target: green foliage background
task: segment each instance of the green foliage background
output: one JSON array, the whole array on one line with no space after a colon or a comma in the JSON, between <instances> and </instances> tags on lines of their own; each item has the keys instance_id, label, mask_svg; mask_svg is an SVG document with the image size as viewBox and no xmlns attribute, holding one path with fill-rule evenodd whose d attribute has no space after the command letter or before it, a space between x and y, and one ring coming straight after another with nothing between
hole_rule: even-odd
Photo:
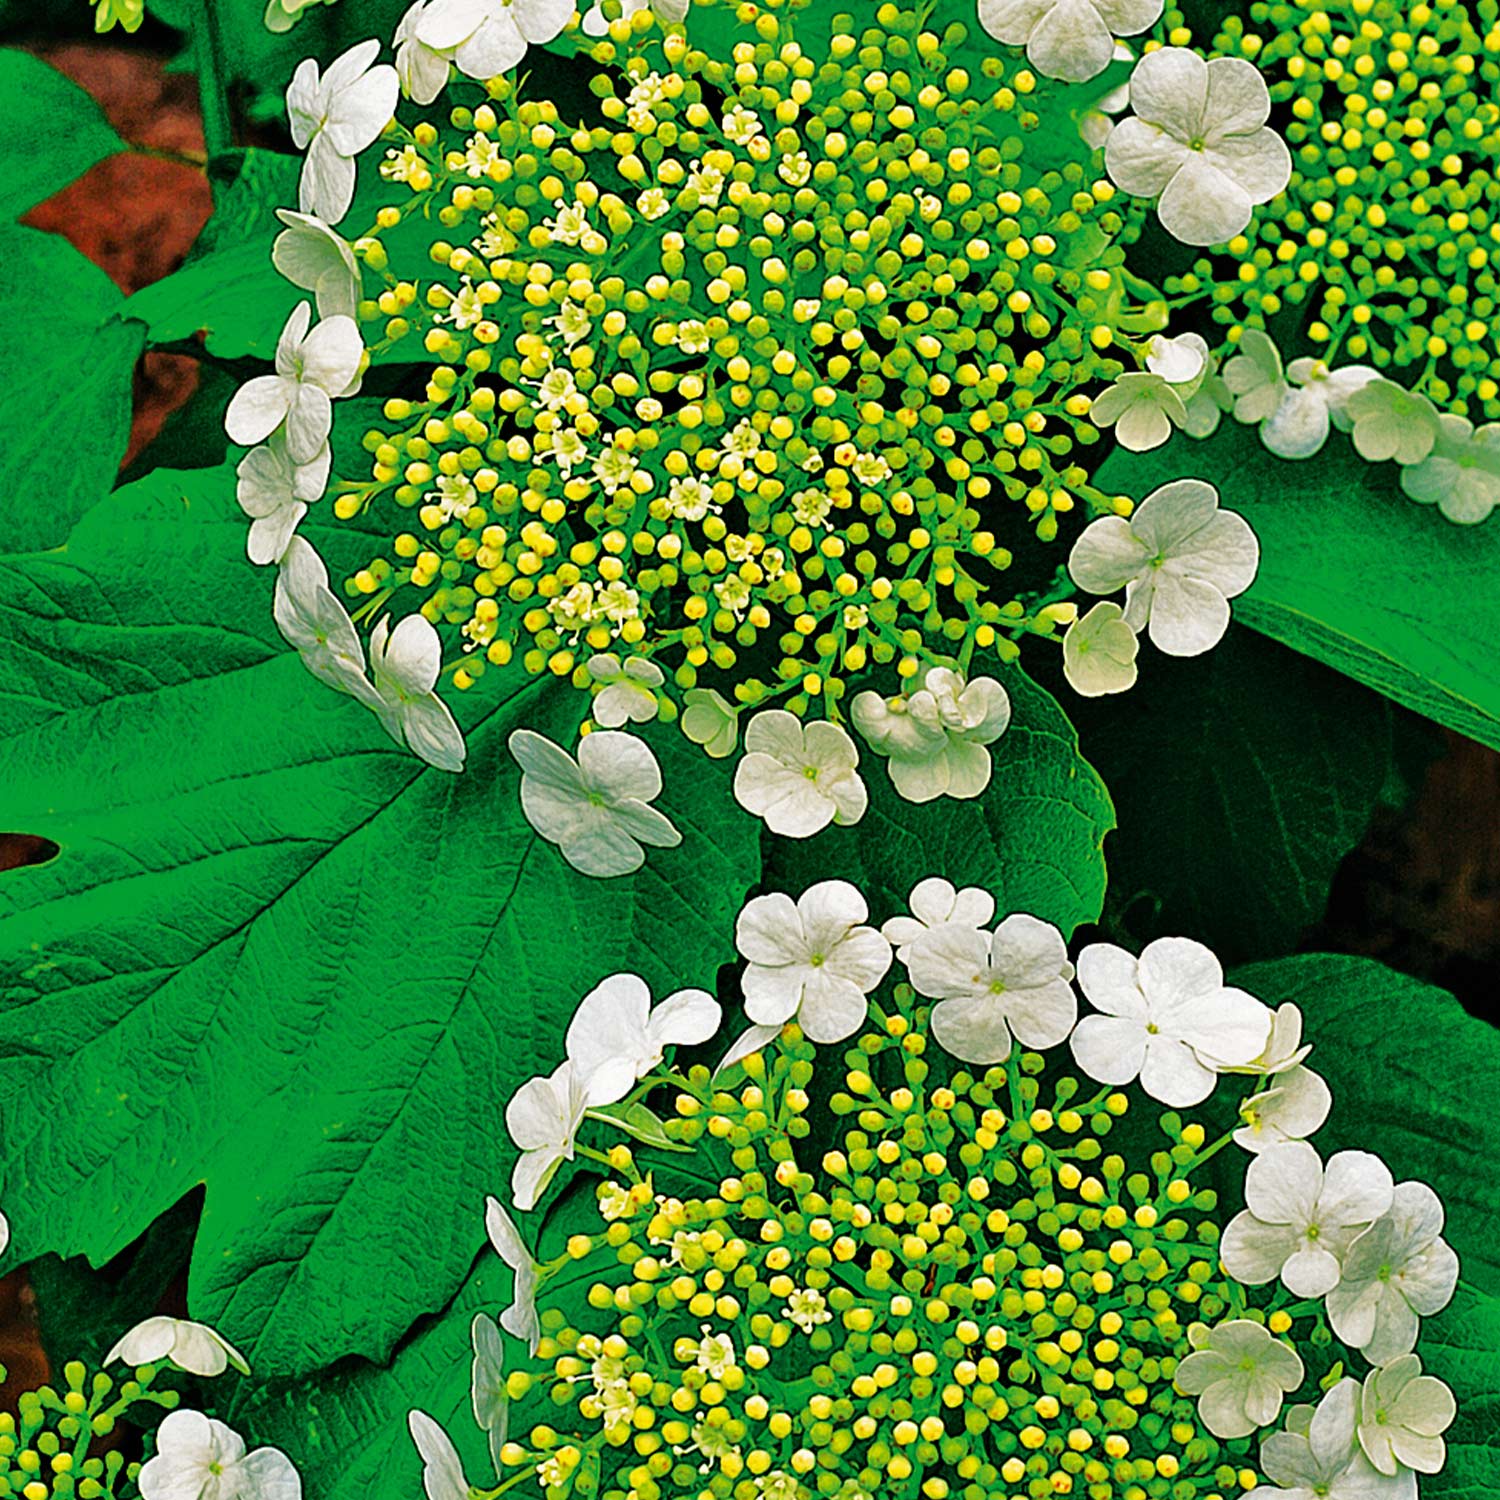
<instances>
[{"instance_id":1,"label":"green foliage background","mask_svg":"<svg viewBox=\"0 0 1500 1500\"><path fill-rule=\"evenodd\" d=\"M1273 458L1231 421L1211 441L1110 458L1100 483L1136 495L1187 473L1213 480L1261 536L1263 565L1226 642L1205 660L1148 659L1138 688L1122 700L1081 704L1048 675L1006 678L1017 711L984 800L915 808L898 800L876 764L866 820L799 845L773 839L733 805L726 767L705 761L668 725L648 729L684 841L623 882L575 876L521 819L505 734L521 723L565 737L578 714L565 688L519 673L459 703L471 765L452 779L398 753L366 712L311 680L270 621L271 579L249 567L219 418L237 379L268 355L295 295L269 266L274 206L291 201L296 162L262 149L213 161L217 211L184 268L127 300L68 244L13 220L122 144L85 94L25 52L0 52L0 132L32 143L0 184L0 381L9 483L0 514L0 826L55 842L53 861L0 875L0 1201L14 1228L7 1266L30 1261L50 1348L98 1356L186 1265L189 1306L248 1352L257 1374L203 1392L225 1419L292 1454L319 1500L409 1494L417 1480L403 1415L421 1404L466 1440L469 1318L504 1301L509 1273L482 1245L482 1198L511 1168L502 1107L519 1081L552 1065L575 1000L608 972L635 969L657 989L717 984L734 1011L732 919L748 894L846 875L888 916L928 873L990 887L1000 904L1136 945L1170 931L1207 940L1266 1002L1297 1001L1337 1103L1321 1147L1366 1146L1439 1189L1465 1273L1456 1302L1423 1332L1423 1357L1462 1402L1448 1466L1422 1493L1471 1500L1500 1493L1500 1187L1476 1164L1500 1114L1500 1038L1446 994L1362 959L1287 955L1322 913L1336 865L1430 750L1430 720L1500 747L1500 530L1451 528L1399 495L1391 467L1352 463L1342 438L1295 466ZM295 61L390 32L402 6L367 0L317 8L286 38L264 32L259 0L223 6L232 73L249 113L269 118ZM200 394L118 487L137 354L151 347L194 348L204 360ZM359 536L315 521L303 529L338 565ZM189 29L188 0L161 0L159 19Z\"/></svg>"}]
</instances>

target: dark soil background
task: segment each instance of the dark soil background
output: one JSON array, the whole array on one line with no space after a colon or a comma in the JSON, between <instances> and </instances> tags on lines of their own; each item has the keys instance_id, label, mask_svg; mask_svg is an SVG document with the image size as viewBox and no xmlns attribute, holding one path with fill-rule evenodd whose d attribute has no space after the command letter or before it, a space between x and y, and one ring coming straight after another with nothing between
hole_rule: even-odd
<instances>
[{"instance_id":1,"label":"dark soil background","mask_svg":"<svg viewBox=\"0 0 1500 1500\"><path fill-rule=\"evenodd\" d=\"M1304 936L1303 949L1365 954L1457 993L1471 1013L1491 1016L1500 975L1500 754L1448 733L1443 754L1429 765L1422 785L1406 809L1378 813L1361 846L1347 857L1337 875L1326 919ZM121 156L105 161L27 216L26 223L64 236L130 293L174 270L211 213L208 182L195 165L205 150L193 78L167 70L167 55L117 33L112 37L29 44L31 49L93 94L124 141L168 154ZM0 1409L48 1377L24 1270L0 1279L0 1361L9 1373L0 1394ZM196 389L197 364L185 356L146 353L136 373L135 412L127 465ZM0 871L42 861L54 852L48 844L23 832L0 832Z\"/></svg>"}]
</instances>

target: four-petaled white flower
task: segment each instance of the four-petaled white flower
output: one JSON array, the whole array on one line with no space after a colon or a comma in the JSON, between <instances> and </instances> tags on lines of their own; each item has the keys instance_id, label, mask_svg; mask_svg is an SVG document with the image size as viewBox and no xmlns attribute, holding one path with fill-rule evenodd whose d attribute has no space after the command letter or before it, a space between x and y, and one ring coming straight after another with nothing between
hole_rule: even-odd
<instances>
[{"instance_id":1,"label":"four-petaled white flower","mask_svg":"<svg viewBox=\"0 0 1500 1500\"><path fill-rule=\"evenodd\" d=\"M655 690L666 680L659 666L645 657L631 656L623 664L615 654L596 654L589 659L586 668L592 681L602 685L593 700L592 717L597 724L606 729L615 729L628 722L643 723L655 719L660 708Z\"/></svg>"},{"instance_id":2,"label":"four-petaled white flower","mask_svg":"<svg viewBox=\"0 0 1500 1500\"><path fill-rule=\"evenodd\" d=\"M348 49L321 74L316 59L305 58L295 70L285 98L294 145L305 154L299 185L299 209L332 225L342 219L353 200L356 176L355 157L373 143L393 117L400 87L396 70L388 64L374 65L381 45L373 38Z\"/></svg>"},{"instance_id":3,"label":"four-petaled white flower","mask_svg":"<svg viewBox=\"0 0 1500 1500\"><path fill-rule=\"evenodd\" d=\"M1062 1042L1074 1025L1078 1003L1070 982L1074 974L1061 933L1052 925L1026 913L1007 916L992 933L948 924L918 939L907 962L912 985L922 995L940 1002L932 1008L930 1025L934 1039L954 1056L967 1063L990 1064L1004 1061L1011 1051L1012 1035L1028 1048L1048 1048Z\"/></svg>"},{"instance_id":4,"label":"four-petaled white flower","mask_svg":"<svg viewBox=\"0 0 1500 1500\"><path fill-rule=\"evenodd\" d=\"M1447 1449L1442 1434L1457 1416L1453 1393L1443 1381L1423 1374L1420 1359L1414 1354L1404 1354L1368 1373L1361 1394L1358 1429L1359 1444L1372 1465L1383 1474L1395 1477L1402 1467L1421 1473L1436 1474L1444 1467Z\"/></svg>"},{"instance_id":5,"label":"four-petaled white flower","mask_svg":"<svg viewBox=\"0 0 1500 1500\"><path fill-rule=\"evenodd\" d=\"M689 740L701 746L711 758L721 759L733 754L738 742L738 711L715 689L695 688L684 693L684 706L680 721L681 730Z\"/></svg>"},{"instance_id":6,"label":"four-petaled white flower","mask_svg":"<svg viewBox=\"0 0 1500 1500\"><path fill-rule=\"evenodd\" d=\"M444 1430L431 1416L419 1409L411 1409L408 1414L409 1433L423 1462L422 1484L425 1500L468 1500L470 1489L456 1448Z\"/></svg>"},{"instance_id":7,"label":"four-petaled white flower","mask_svg":"<svg viewBox=\"0 0 1500 1500\"><path fill-rule=\"evenodd\" d=\"M968 887L958 891L947 879L932 877L919 882L909 896L910 915L891 917L882 926L881 933L897 951L896 956L901 963L908 964L915 943L927 934L951 925L976 931L987 926L993 919L995 910L994 896L979 887Z\"/></svg>"},{"instance_id":8,"label":"four-petaled white flower","mask_svg":"<svg viewBox=\"0 0 1500 1500\"><path fill-rule=\"evenodd\" d=\"M545 839L557 845L566 861L584 874L603 878L633 873L645 863L644 845L669 848L681 844L681 835L666 816L649 805L662 791L661 769L649 748L639 738L620 731L602 730L582 737L576 759L551 741L531 730L517 729L508 740L509 750L522 769L521 805L529 824Z\"/></svg>"},{"instance_id":9,"label":"four-petaled white flower","mask_svg":"<svg viewBox=\"0 0 1500 1500\"><path fill-rule=\"evenodd\" d=\"M869 795L857 771L859 755L853 740L841 726L825 720L805 724L789 711L775 709L759 712L747 725L744 740L746 753L737 767L733 786L736 800L751 813L763 818L773 833L796 838L808 837L834 822L845 826L859 821L866 809Z\"/></svg>"},{"instance_id":10,"label":"four-petaled white flower","mask_svg":"<svg viewBox=\"0 0 1500 1500\"><path fill-rule=\"evenodd\" d=\"M633 974L617 974L603 980L579 1004L566 1033L566 1055L573 1063L589 1108L617 1102L661 1062L666 1045L695 1045L709 1040L718 1028L721 1014L719 1004L703 990L678 991L653 1008L647 983Z\"/></svg>"},{"instance_id":11,"label":"four-petaled white flower","mask_svg":"<svg viewBox=\"0 0 1500 1500\"><path fill-rule=\"evenodd\" d=\"M296 465L312 464L326 444L332 429L332 399L352 395L358 388L364 349L356 322L342 315L326 319L310 330L312 307L304 300L291 312L277 343L274 374L255 377L239 388L230 402L224 420L226 433L234 443L249 446L263 442L279 429L284 433L287 451Z\"/></svg>"},{"instance_id":12,"label":"four-petaled white flower","mask_svg":"<svg viewBox=\"0 0 1500 1500\"><path fill-rule=\"evenodd\" d=\"M627 20L642 10L651 9L659 21L665 25L680 24L685 20L692 0L621 0L621 17ZM600 0L594 0L594 4L583 16L581 28L585 35L592 37L601 37L607 33L608 25Z\"/></svg>"},{"instance_id":13,"label":"four-petaled white flower","mask_svg":"<svg viewBox=\"0 0 1500 1500\"><path fill-rule=\"evenodd\" d=\"M1012 717L1009 696L996 680L982 676L966 683L961 673L947 666L930 667L910 681L909 691L888 700L872 690L859 693L851 704L851 716L856 726L878 753L888 757L891 780L900 796L919 804L946 795L960 800L979 796L991 778L991 758L988 746L1004 733Z\"/></svg>"},{"instance_id":14,"label":"four-petaled white flower","mask_svg":"<svg viewBox=\"0 0 1500 1500\"><path fill-rule=\"evenodd\" d=\"M398 744L404 743L420 758L439 769L452 772L462 771L466 752L463 736L447 707L434 690L442 665L442 649L436 630L424 616L415 613L404 618L392 629L387 615L375 626L370 639L370 662L373 685L379 699L375 709L384 728Z\"/></svg>"},{"instance_id":15,"label":"four-petaled white flower","mask_svg":"<svg viewBox=\"0 0 1500 1500\"><path fill-rule=\"evenodd\" d=\"M1286 370L1287 383L1277 410L1259 426L1260 437L1267 449L1277 456L1293 460L1312 456L1322 448L1333 426L1346 432L1352 424L1347 411L1351 396L1378 377L1372 368L1355 365L1332 370L1321 360L1309 357L1294 360Z\"/></svg>"},{"instance_id":16,"label":"four-petaled white flower","mask_svg":"<svg viewBox=\"0 0 1500 1500\"><path fill-rule=\"evenodd\" d=\"M793 1018L812 1042L833 1043L853 1035L866 1018L867 996L886 974L892 960L891 945L875 928L865 925L869 914L864 896L847 881L831 880L812 885L795 901L781 892L751 899L741 911L736 923L736 949L749 961L742 977L746 1014L763 1035L762 1044Z\"/></svg>"},{"instance_id":17,"label":"four-petaled white flower","mask_svg":"<svg viewBox=\"0 0 1500 1500\"><path fill-rule=\"evenodd\" d=\"M1255 206L1269 202L1286 188L1293 164L1285 141L1265 123L1270 115L1270 92L1258 68L1242 58L1222 57L1206 60L1193 49L1171 46L1147 53L1134 68L1129 83L1133 115L1117 124L1105 144L1106 169L1117 186L1134 196L1157 198L1157 214L1168 233L1187 245L1206 246L1223 243L1246 229Z\"/></svg>"},{"instance_id":18,"label":"four-petaled white flower","mask_svg":"<svg viewBox=\"0 0 1500 1500\"><path fill-rule=\"evenodd\" d=\"M299 465L292 460L281 433L274 433L268 442L250 450L238 464L236 497L243 511L252 519L247 542L247 556L259 566L280 561L309 505L323 497L331 466L331 451L326 443L311 463Z\"/></svg>"},{"instance_id":19,"label":"four-petaled white flower","mask_svg":"<svg viewBox=\"0 0 1500 1500\"><path fill-rule=\"evenodd\" d=\"M313 293L319 317L325 320L341 316L356 320L361 288L360 270L350 243L316 216L278 208L277 217L286 226L272 244L272 262L281 275L298 288Z\"/></svg>"},{"instance_id":20,"label":"four-petaled white flower","mask_svg":"<svg viewBox=\"0 0 1500 1500\"><path fill-rule=\"evenodd\" d=\"M1224 635L1230 619L1229 601L1251 585L1258 567L1259 544L1247 521L1234 512L1220 510L1217 490L1203 480L1186 479L1164 484L1144 499L1128 521L1118 516L1104 516L1091 523L1076 540L1067 564L1074 581L1087 592L1104 595L1125 588L1124 620L1136 631L1146 628L1154 645L1169 655L1192 656L1211 649Z\"/></svg>"},{"instance_id":21,"label":"four-petaled white flower","mask_svg":"<svg viewBox=\"0 0 1500 1500\"><path fill-rule=\"evenodd\" d=\"M1064 634L1062 642L1064 676L1069 685L1082 696L1095 697L1129 690L1137 680L1138 637L1127 622L1120 606L1111 601L1100 601L1072 623Z\"/></svg>"},{"instance_id":22,"label":"four-petaled white flower","mask_svg":"<svg viewBox=\"0 0 1500 1500\"><path fill-rule=\"evenodd\" d=\"M1121 1085L1138 1077L1148 1095L1174 1108L1200 1103L1212 1092L1218 1072L1256 1057L1263 1049L1272 1024L1269 1009L1247 993L1224 985L1222 968L1211 950L1187 938L1165 937L1148 944L1137 960L1118 946L1092 943L1079 954L1078 977L1082 992L1102 1014L1084 1017L1072 1034L1071 1047L1080 1069L1098 1082Z\"/></svg>"},{"instance_id":23,"label":"four-petaled white flower","mask_svg":"<svg viewBox=\"0 0 1500 1500\"><path fill-rule=\"evenodd\" d=\"M1487 423L1476 429L1466 418L1450 412L1440 415L1438 436L1430 454L1401 470L1401 488L1411 498L1425 504L1436 504L1446 519L1459 524L1474 524L1485 520L1496 505L1500 505L1500 423Z\"/></svg>"},{"instance_id":24,"label":"four-petaled white flower","mask_svg":"<svg viewBox=\"0 0 1500 1500\"><path fill-rule=\"evenodd\" d=\"M1163 374L1148 370L1124 372L1091 403L1088 419L1101 428L1112 427L1121 446L1133 452L1147 451L1167 442L1174 426L1184 428L1188 425L1188 414L1182 395Z\"/></svg>"},{"instance_id":25,"label":"four-petaled white flower","mask_svg":"<svg viewBox=\"0 0 1500 1500\"><path fill-rule=\"evenodd\" d=\"M499 1325L514 1337L526 1344L531 1355L535 1356L541 1337L540 1321L535 1302L537 1267L515 1224L501 1202L492 1195L486 1197L486 1232L492 1247L513 1272L512 1303L499 1316Z\"/></svg>"},{"instance_id":26,"label":"four-petaled white flower","mask_svg":"<svg viewBox=\"0 0 1500 1500\"><path fill-rule=\"evenodd\" d=\"M490 1455L499 1471L500 1454L508 1436L509 1420L509 1400L504 1363L504 1348L499 1327L493 1318L480 1311L471 1322L471 1404L476 1423L487 1436Z\"/></svg>"},{"instance_id":27,"label":"four-petaled white flower","mask_svg":"<svg viewBox=\"0 0 1500 1500\"><path fill-rule=\"evenodd\" d=\"M506 1123L513 1142L522 1151L514 1166L511 1185L515 1206L524 1211L534 1208L561 1164L574 1158L576 1133L590 1104L582 1080L570 1057L549 1075L530 1079L517 1090L506 1107Z\"/></svg>"},{"instance_id":28,"label":"four-petaled white flower","mask_svg":"<svg viewBox=\"0 0 1500 1500\"><path fill-rule=\"evenodd\" d=\"M1346 405L1346 413L1352 424L1351 440L1360 456L1371 462L1394 461L1403 467L1418 464L1432 452L1441 431L1440 413L1427 397L1384 378L1379 378L1368 383L1350 397Z\"/></svg>"},{"instance_id":29,"label":"four-petaled white flower","mask_svg":"<svg viewBox=\"0 0 1500 1500\"><path fill-rule=\"evenodd\" d=\"M1257 1486L1257 1500L1416 1500L1416 1489L1410 1473L1391 1479L1375 1470L1356 1443L1360 1385L1349 1377L1336 1382L1317 1406L1299 1405L1289 1408L1285 1430L1270 1434L1261 1445L1261 1468L1277 1487Z\"/></svg>"},{"instance_id":30,"label":"four-petaled white flower","mask_svg":"<svg viewBox=\"0 0 1500 1500\"><path fill-rule=\"evenodd\" d=\"M1265 1150L1250 1163L1245 1180L1246 1209L1237 1214L1224 1231L1220 1255L1229 1274L1245 1285L1259 1285L1278 1278L1297 1297L1322 1297L1339 1284L1342 1261L1354 1238L1391 1208L1394 1184L1389 1170L1377 1157L1362 1151L1338 1151L1324 1166L1315 1149L1305 1142L1291 1142Z\"/></svg>"},{"instance_id":31,"label":"four-petaled white flower","mask_svg":"<svg viewBox=\"0 0 1500 1500\"><path fill-rule=\"evenodd\" d=\"M1244 1124L1233 1133L1236 1143L1255 1153L1289 1141L1306 1139L1325 1123L1332 1104L1332 1094L1323 1079L1302 1065L1311 1048L1302 1042L1302 1014L1295 1004L1285 1003L1274 1011L1269 1039L1263 1052L1244 1065L1225 1070L1267 1078L1269 1086L1244 1101L1239 1110Z\"/></svg>"},{"instance_id":32,"label":"four-petaled white flower","mask_svg":"<svg viewBox=\"0 0 1500 1500\"><path fill-rule=\"evenodd\" d=\"M1178 1365L1174 1379L1177 1391L1196 1398L1199 1415L1212 1434L1225 1439L1244 1437L1276 1419L1282 1408L1284 1395L1297 1389L1304 1377L1304 1366L1296 1351L1272 1335L1263 1324L1249 1319L1230 1319L1210 1329L1200 1324L1188 1330L1193 1351Z\"/></svg>"},{"instance_id":33,"label":"four-petaled white flower","mask_svg":"<svg viewBox=\"0 0 1500 1500\"><path fill-rule=\"evenodd\" d=\"M281 559L273 601L273 617L284 638L297 650L306 668L320 680L338 690L354 696L371 708L378 706L381 700L365 676L365 660L360 640L348 612L330 589L326 567L314 548L302 537L293 535Z\"/></svg>"},{"instance_id":34,"label":"four-petaled white flower","mask_svg":"<svg viewBox=\"0 0 1500 1500\"><path fill-rule=\"evenodd\" d=\"M978 0L978 18L987 33L1002 44L1026 47L1028 59L1041 74L1071 82L1083 82L1102 73L1114 54L1116 36L1137 34L1151 27L1163 12L1162 0Z\"/></svg>"},{"instance_id":35,"label":"four-petaled white flower","mask_svg":"<svg viewBox=\"0 0 1500 1500\"><path fill-rule=\"evenodd\" d=\"M1448 1304L1457 1284L1459 1259L1441 1235L1445 1218L1441 1201L1428 1185L1408 1180L1396 1185L1388 1210L1347 1248L1338 1285L1327 1296L1329 1320L1339 1338L1364 1352L1372 1363L1381 1364L1413 1350L1419 1329L1419 1317L1435 1314Z\"/></svg>"},{"instance_id":36,"label":"four-petaled white flower","mask_svg":"<svg viewBox=\"0 0 1500 1500\"><path fill-rule=\"evenodd\" d=\"M521 64L530 46L546 43L558 36L576 11L572 0L432 0L416 15L402 40L453 64L463 75L483 82ZM416 51L407 53L406 76L425 92L430 92L438 71L435 61Z\"/></svg>"},{"instance_id":37,"label":"four-petaled white flower","mask_svg":"<svg viewBox=\"0 0 1500 1500\"><path fill-rule=\"evenodd\" d=\"M288 1456L274 1447L261 1447L247 1452L244 1440L228 1426L197 1411L180 1409L169 1412L155 1431L156 1454L142 1466L137 1483L143 1500L254 1500L301 1500L302 1488L299 1475Z\"/></svg>"},{"instance_id":38,"label":"four-petaled white flower","mask_svg":"<svg viewBox=\"0 0 1500 1500\"><path fill-rule=\"evenodd\" d=\"M133 1366L169 1361L180 1369L197 1376L210 1377L222 1374L229 1364L242 1373L248 1374L250 1367L242 1355L214 1329L202 1323L165 1316L152 1316L137 1324L118 1340L105 1357L105 1365L119 1359Z\"/></svg>"}]
</instances>

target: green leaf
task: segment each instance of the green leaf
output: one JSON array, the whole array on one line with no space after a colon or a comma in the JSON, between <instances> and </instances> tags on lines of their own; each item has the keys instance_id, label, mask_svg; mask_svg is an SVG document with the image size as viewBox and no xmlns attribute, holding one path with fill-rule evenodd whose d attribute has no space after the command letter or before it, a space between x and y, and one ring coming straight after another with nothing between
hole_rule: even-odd
<instances>
[{"instance_id":1,"label":"green leaf","mask_svg":"<svg viewBox=\"0 0 1500 1500\"><path fill-rule=\"evenodd\" d=\"M1455 1422L1446 1434L1447 1463L1439 1475L1420 1477L1420 1493L1427 1500L1491 1500L1500 1490L1500 1299L1484 1294L1462 1280L1448 1309L1423 1323L1418 1346L1425 1372L1436 1375L1451 1386L1459 1406Z\"/></svg>"},{"instance_id":2,"label":"green leaf","mask_svg":"<svg viewBox=\"0 0 1500 1500\"><path fill-rule=\"evenodd\" d=\"M847 828L831 828L808 841L767 838L766 883L796 895L806 886L835 874L856 883L873 905L903 911L912 886L928 876L944 876L959 885L980 885L994 893L999 914L1024 911L1050 921L1067 933L1100 917L1105 889L1104 836L1114 825L1114 812L1103 781L1080 753L1076 734L1054 698L1016 667L999 676L1012 700L1013 720L1003 737L991 747L993 775L985 794L971 802L945 798L913 805L896 795L884 760L862 744L860 771L869 789L869 809L859 823Z\"/></svg>"},{"instance_id":3,"label":"green leaf","mask_svg":"<svg viewBox=\"0 0 1500 1500\"><path fill-rule=\"evenodd\" d=\"M1315 953L1236 969L1231 980L1273 1007L1289 1000L1301 1008L1313 1049L1307 1065L1326 1079L1335 1098L1330 1118L1315 1140L1324 1157L1340 1149L1372 1150L1390 1166L1398 1181L1413 1178L1427 1182L1443 1199L1447 1215L1446 1237L1460 1257L1464 1279L1488 1296L1500 1298L1500 1243L1493 1230L1500 1213L1500 1181L1476 1155L1477 1132L1500 1116L1500 1032L1468 1013L1452 995L1368 959Z\"/></svg>"},{"instance_id":4,"label":"green leaf","mask_svg":"<svg viewBox=\"0 0 1500 1500\"><path fill-rule=\"evenodd\" d=\"M1321 454L1293 463L1267 453L1255 430L1226 419L1214 438L1198 443L1179 435L1154 452L1133 455L1118 447L1097 473L1099 487L1141 498L1159 485L1189 475L1217 484L1225 507L1242 512L1260 537L1262 556L1256 583L1233 606L1237 619L1354 677L1389 697L1492 747L1500 747L1500 676L1492 667L1493 642L1500 633L1500 523L1459 527L1401 493L1396 466L1363 462L1343 434L1332 433Z\"/></svg>"},{"instance_id":5,"label":"green leaf","mask_svg":"<svg viewBox=\"0 0 1500 1500\"><path fill-rule=\"evenodd\" d=\"M7 1100L7 1144L0 1185L16 1248L107 1261L199 1182L207 1188L188 1289L192 1311L247 1348L262 1374L296 1375L353 1352L382 1358L420 1315L452 1297L482 1238L477 1195L505 1183L512 1157L502 1111L519 1082L554 1065L567 1019L580 996L610 972L638 971L659 991L712 980L732 951L733 918L759 870L756 825L732 803L726 774L666 725L653 731L668 790L659 802L685 835L681 848L655 852L637 876L600 883L575 874L523 821L506 734L519 723L568 740L581 714L575 693L558 681L493 674L456 704L469 741L469 770L449 777L396 749L367 710L315 682L274 632L270 576L249 566L229 469L154 474L92 511L61 553L0 563L7 671L0 683L0 826L20 826L61 846L50 864L0 874L0 1096ZM333 561L360 538L311 528Z\"/></svg>"},{"instance_id":6,"label":"green leaf","mask_svg":"<svg viewBox=\"0 0 1500 1500\"><path fill-rule=\"evenodd\" d=\"M1392 758L1392 708L1373 691L1236 625L1213 652L1187 661L1147 652L1140 679L1128 695L1068 701L1085 752L1112 791L1120 826L1107 842L1110 921L1135 948L1159 936L1186 933L1211 946L1225 964L1287 952L1324 913L1335 869L1363 836L1386 781Z\"/></svg>"},{"instance_id":7,"label":"green leaf","mask_svg":"<svg viewBox=\"0 0 1500 1500\"><path fill-rule=\"evenodd\" d=\"M90 95L54 68L26 52L0 48L0 139L25 143L24 148L8 153L5 172L0 181L0 220L12 221L85 173L93 164L126 148Z\"/></svg>"},{"instance_id":8,"label":"green leaf","mask_svg":"<svg viewBox=\"0 0 1500 1500\"><path fill-rule=\"evenodd\" d=\"M0 503L0 551L48 548L64 542L73 521L111 490L130 432L133 369L142 345L142 330L117 318L123 299L107 276L59 237L20 226L0 225L0 305L6 309L6 335L0 343L0 388L5 394L0 423L8 470L14 479Z\"/></svg>"}]
</instances>

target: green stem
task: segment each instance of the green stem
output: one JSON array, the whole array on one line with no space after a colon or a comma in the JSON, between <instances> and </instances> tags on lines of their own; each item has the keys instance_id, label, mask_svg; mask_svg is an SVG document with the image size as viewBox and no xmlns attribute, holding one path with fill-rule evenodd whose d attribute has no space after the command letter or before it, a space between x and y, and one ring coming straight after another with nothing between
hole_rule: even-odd
<instances>
[{"instance_id":1,"label":"green stem","mask_svg":"<svg viewBox=\"0 0 1500 1500\"><path fill-rule=\"evenodd\" d=\"M195 29L195 48L200 100L207 152L210 162L233 148L233 134L229 111L224 63L225 53L217 0L198 0L199 24Z\"/></svg>"}]
</instances>

